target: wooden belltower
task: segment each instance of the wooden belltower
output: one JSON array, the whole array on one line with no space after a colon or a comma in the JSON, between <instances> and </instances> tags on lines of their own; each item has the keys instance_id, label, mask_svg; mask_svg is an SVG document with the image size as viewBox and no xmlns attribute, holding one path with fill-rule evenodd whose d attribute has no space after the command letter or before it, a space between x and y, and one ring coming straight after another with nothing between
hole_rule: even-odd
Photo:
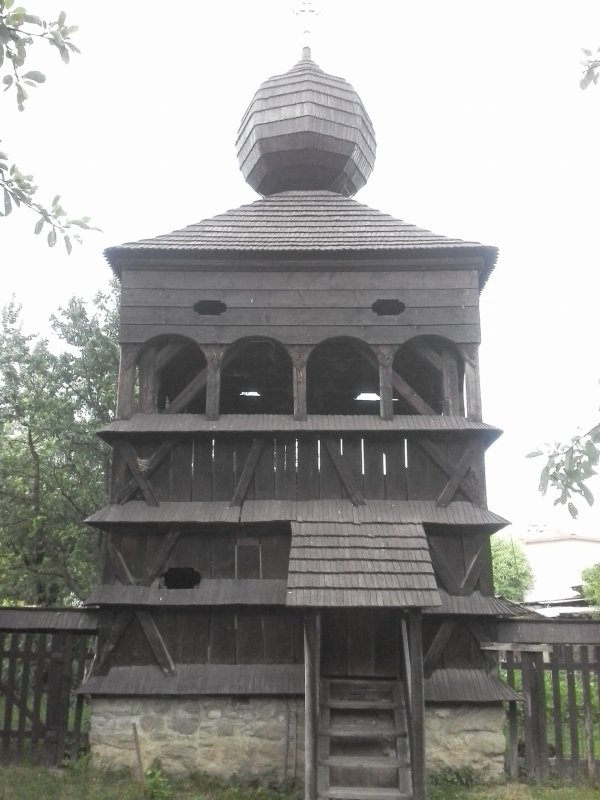
<instances>
[{"instance_id":1,"label":"wooden belltower","mask_svg":"<svg viewBox=\"0 0 600 800\"><path fill-rule=\"evenodd\" d=\"M102 608L97 661L84 689L92 695L91 741L94 758L110 756L103 731L112 730L113 761L133 759L127 732L136 721L145 754L161 756L166 768L207 769L225 774L263 771L304 777L307 798L425 798L425 708L494 707L514 695L494 678L482 645L493 636L493 619L513 610L493 597L489 537L506 523L485 507L484 451L500 432L482 422L478 379L479 293L494 265L496 249L434 234L357 203L351 196L367 181L375 159L374 129L355 90L344 80L322 72L306 47L298 65L262 84L242 120L237 146L243 176L263 197L253 203L170 234L108 249L106 256L122 283L121 350L117 420L99 433L114 448L111 502L88 521L106 533L102 581L88 601Z\"/></svg>"}]
</instances>

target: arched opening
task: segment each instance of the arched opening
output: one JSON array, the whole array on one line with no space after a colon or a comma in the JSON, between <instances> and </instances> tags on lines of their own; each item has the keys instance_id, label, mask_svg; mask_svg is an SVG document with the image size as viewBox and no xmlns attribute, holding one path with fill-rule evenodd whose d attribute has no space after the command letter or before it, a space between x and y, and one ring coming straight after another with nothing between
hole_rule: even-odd
<instances>
[{"instance_id":1,"label":"arched opening","mask_svg":"<svg viewBox=\"0 0 600 800\"><path fill-rule=\"evenodd\" d=\"M379 376L376 357L367 345L359 340L348 338L336 338L323 341L311 352L307 364L307 410L309 414L379 414Z\"/></svg>"},{"instance_id":2,"label":"arched opening","mask_svg":"<svg viewBox=\"0 0 600 800\"><path fill-rule=\"evenodd\" d=\"M437 336L419 336L408 341L399 350L394 360L393 368L435 413L447 415L464 415L464 362L456 346L453 342ZM396 413L418 413L400 395L395 406Z\"/></svg>"},{"instance_id":3,"label":"arched opening","mask_svg":"<svg viewBox=\"0 0 600 800\"><path fill-rule=\"evenodd\" d=\"M251 413L293 414L293 381L291 360L283 345L276 341L264 338L242 340L232 345L225 358L221 376L220 412L224 414Z\"/></svg>"},{"instance_id":4,"label":"arched opening","mask_svg":"<svg viewBox=\"0 0 600 800\"><path fill-rule=\"evenodd\" d=\"M151 411L177 413L204 413L206 400L206 358L196 343L184 337L174 336L162 336L146 344L138 359L139 380L139 411Z\"/></svg>"}]
</instances>

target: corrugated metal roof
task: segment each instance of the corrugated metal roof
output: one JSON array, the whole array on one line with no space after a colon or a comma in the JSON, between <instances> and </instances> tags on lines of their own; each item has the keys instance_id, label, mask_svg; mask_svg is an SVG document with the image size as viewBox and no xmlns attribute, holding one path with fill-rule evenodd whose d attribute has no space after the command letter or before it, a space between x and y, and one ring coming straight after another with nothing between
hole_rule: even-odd
<instances>
[{"instance_id":1,"label":"corrugated metal roof","mask_svg":"<svg viewBox=\"0 0 600 800\"><path fill-rule=\"evenodd\" d=\"M166 589L155 586L126 586L121 583L98 585L85 602L89 605L109 605L130 606L147 605L159 607L164 606L246 605L286 605L286 581L269 579L258 580L252 579L237 580L225 579L207 579L201 581L198 587L191 589Z\"/></svg>"},{"instance_id":2,"label":"corrugated metal roof","mask_svg":"<svg viewBox=\"0 0 600 800\"><path fill-rule=\"evenodd\" d=\"M382 420L378 415L311 415L305 420L298 420L290 415L231 414L222 416L216 420L210 420L199 414L134 414L130 419L118 420L102 428L97 433L109 442L117 435L145 434L152 433L183 434L231 432L262 433L343 432L408 432L447 433L471 431L484 433L489 442L494 441L502 431L492 426L458 416L397 415L391 420Z\"/></svg>"},{"instance_id":3,"label":"corrugated metal roof","mask_svg":"<svg viewBox=\"0 0 600 800\"><path fill-rule=\"evenodd\" d=\"M452 702L471 703L482 703L517 700L523 699L519 694L496 678L488 675L483 670L469 669L451 669L437 669L430 677L425 679L425 698L427 702L438 703Z\"/></svg>"},{"instance_id":4,"label":"corrugated metal roof","mask_svg":"<svg viewBox=\"0 0 600 800\"><path fill-rule=\"evenodd\" d=\"M418 523L469 526L481 526L491 533L499 530L508 524L506 520L490 511L465 502L452 502L446 507L437 507L434 501L410 501L370 500L363 506L354 506L350 500L324 500L304 501L282 500L247 500L242 507L230 507L228 502L162 502L157 506L150 506L142 501L130 501L122 505L112 504L105 506L85 520L88 524L100 527L122 524L153 524L246 523L258 523L274 521L374 523Z\"/></svg>"},{"instance_id":5,"label":"corrugated metal roof","mask_svg":"<svg viewBox=\"0 0 600 800\"><path fill-rule=\"evenodd\" d=\"M293 606L414 607L439 606L439 596L424 529L420 524L393 524L311 523L292 522L292 538L289 564L287 604ZM388 552L388 546L397 555L394 559Z\"/></svg>"},{"instance_id":6,"label":"corrugated metal roof","mask_svg":"<svg viewBox=\"0 0 600 800\"><path fill-rule=\"evenodd\" d=\"M97 612L86 610L72 609L24 608L6 608L0 608L0 630L7 631L73 631L95 633L97 629Z\"/></svg>"},{"instance_id":7,"label":"corrugated metal roof","mask_svg":"<svg viewBox=\"0 0 600 800\"><path fill-rule=\"evenodd\" d=\"M256 695L304 695L304 665L232 665L218 664L184 665L179 664L174 675L165 675L158 666L139 666L113 667L106 676L92 676L79 688L79 693L94 695L136 695L140 696L157 695Z\"/></svg>"},{"instance_id":8,"label":"corrugated metal roof","mask_svg":"<svg viewBox=\"0 0 600 800\"><path fill-rule=\"evenodd\" d=\"M266 251L292 252L367 251L402 251L422 253L434 251L436 255L449 251L483 257L489 274L497 256L496 248L440 235L400 220L341 195L327 191L290 191L275 194L167 234L109 248L104 253L117 272L119 257L131 253L157 252Z\"/></svg>"}]
</instances>

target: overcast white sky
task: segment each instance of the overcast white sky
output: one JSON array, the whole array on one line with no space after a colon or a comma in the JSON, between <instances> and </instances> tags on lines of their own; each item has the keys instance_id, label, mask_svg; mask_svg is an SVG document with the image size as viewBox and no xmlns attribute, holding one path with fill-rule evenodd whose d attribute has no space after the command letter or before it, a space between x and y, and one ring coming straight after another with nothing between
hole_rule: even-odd
<instances>
[{"instance_id":1,"label":"overcast white sky","mask_svg":"<svg viewBox=\"0 0 600 800\"><path fill-rule=\"evenodd\" d=\"M481 363L485 420L506 431L488 454L489 506L521 527L535 521L600 533L600 502L574 526L566 512L536 494L540 463L523 457L539 444L592 426L600 406L598 313L600 254L598 191L600 184L600 89L579 90L581 48L600 46L600 4L595 0L393 0L320 0L321 14L312 39L313 57L325 71L344 76L359 92L375 126L379 150L374 173L357 200L433 231L498 246L499 263L483 294ZM167 232L258 198L239 174L234 147L238 123L260 82L291 67L300 57L302 38L292 0L219 2L128 0L115 4L46 0L27 0L28 10L51 17L64 7L68 19L81 26L76 40L83 52L66 68L45 43L28 63L48 74L47 84L33 91L25 113L17 113L12 96L0 96L2 144L23 169L33 172L48 202L58 191L72 215L89 214L104 233L86 235L86 243L68 258L60 244L51 252L31 231L35 220L24 214L0 222L3 306L13 291L24 306L27 328L45 332L49 315L73 293L89 297L108 282L109 271L101 253L106 246Z\"/></svg>"}]
</instances>

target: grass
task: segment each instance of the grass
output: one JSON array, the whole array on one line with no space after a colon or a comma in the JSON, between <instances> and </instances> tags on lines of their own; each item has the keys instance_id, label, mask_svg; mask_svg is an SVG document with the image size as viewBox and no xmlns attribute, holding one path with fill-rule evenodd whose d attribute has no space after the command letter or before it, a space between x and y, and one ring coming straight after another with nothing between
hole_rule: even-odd
<instances>
[{"instance_id":1,"label":"grass","mask_svg":"<svg viewBox=\"0 0 600 800\"><path fill-rule=\"evenodd\" d=\"M149 776L145 795L140 785L128 772L105 772L91 769L84 762L62 769L48 769L26 766L15 766L0 768L0 800L299 800L303 796L300 789L286 788L252 782L224 782L202 775L193 775L184 780L167 779L160 772L158 781ZM557 786L526 784L508 784L496 786L464 786L437 780L432 782L429 793L429 800L598 800L600 785L571 785Z\"/></svg>"}]
</instances>

